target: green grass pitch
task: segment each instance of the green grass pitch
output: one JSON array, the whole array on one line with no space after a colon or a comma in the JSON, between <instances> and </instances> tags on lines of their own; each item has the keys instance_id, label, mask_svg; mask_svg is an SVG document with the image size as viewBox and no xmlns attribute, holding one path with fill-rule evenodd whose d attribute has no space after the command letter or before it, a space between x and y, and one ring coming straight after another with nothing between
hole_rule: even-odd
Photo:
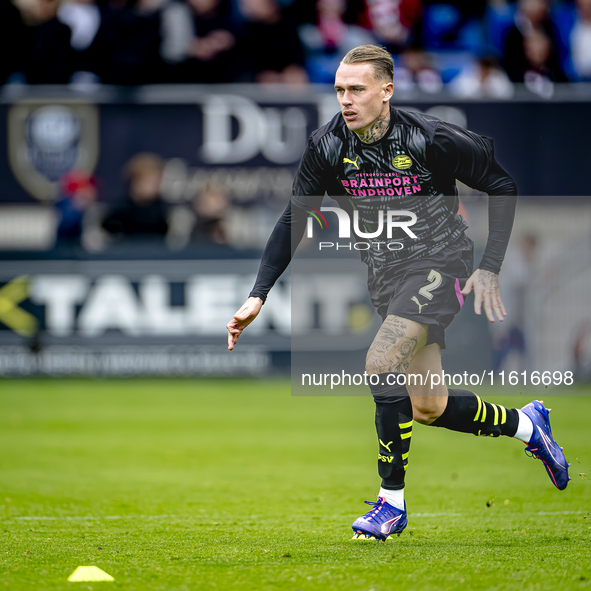
<instances>
[{"instance_id":1,"label":"green grass pitch","mask_svg":"<svg viewBox=\"0 0 591 591\"><path fill-rule=\"evenodd\" d=\"M350 523L364 511L363 499L373 499L378 487L372 398L368 397L291 397L288 381L226 380L55 380L0 381L0 588L8 591L98 589L138 591L222 589L307 590L551 590L591 588L591 482L591 396L558 396L565 393L591 394L575 387L546 393L555 435L572 463L573 480L565 492L554 489L540 461L526 458L521 443L507 438L480 438L415 424L407 479L408 527L401 537L382 543L351 540ZM110 583L67 583L67 578L79 565L97 565L116 579ZM491 398L508 406L521 406L532 397ZM503 391L478 391L485 398Z\"/></svg>"}]
</instances>

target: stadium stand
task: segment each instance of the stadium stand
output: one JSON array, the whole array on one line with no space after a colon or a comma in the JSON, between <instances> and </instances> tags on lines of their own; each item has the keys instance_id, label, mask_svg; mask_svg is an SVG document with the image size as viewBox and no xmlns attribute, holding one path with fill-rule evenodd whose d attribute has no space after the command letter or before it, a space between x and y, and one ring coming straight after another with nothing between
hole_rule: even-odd
<instances>
[{"instance_id":1,"label":"stadium stand","mask_svg":"<svg viewBox=\"0 0 591 591\"><path fill-rule=\"evenodd\" d=\"M445 84L474 67L480 58L494 58L504 67L511 80L521 82L529 70L556 82L588 80L591 76L588 47L590 35L591 7L590 0L531 0L478 2L413 0L353 0L308 0L302 2L265 0L13 0L2 3L0 51L4 57L0 82L56 83L81 80L80 72L92 73L92 79L106 84L268 82L329 82L338 56L362 42L386 45L399 64L409 49L428 52L430 66L436 70Z\"/></svg>"}]
</instances>

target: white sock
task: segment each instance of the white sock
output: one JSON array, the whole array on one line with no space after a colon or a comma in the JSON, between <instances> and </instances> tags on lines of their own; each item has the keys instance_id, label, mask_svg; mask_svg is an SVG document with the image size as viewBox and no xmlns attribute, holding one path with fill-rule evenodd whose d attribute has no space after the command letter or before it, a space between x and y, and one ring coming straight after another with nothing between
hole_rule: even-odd
<instances>
[{"instance_id":1,"label":"white sock","mask_svg":"<svg viewBox=\"0 0 591 591\"><path fill-rule=\"evenodd\" d=\"M533 424L530 418L518 409L519 422L516 433L514 437L526 443L528 443L532 437L533 433Z\"/></svg>"},{"instance_id":2,"label":"white sock","mask_svg":"<svg viewBox=\"0 0 591 591\"><path fill-rule=\"evenodd\" d=\"M396 490L388 490L380 487L379 496L384 498L387 503L399 509L404 510L404 489Z\"/></svg>"}]
</instances>

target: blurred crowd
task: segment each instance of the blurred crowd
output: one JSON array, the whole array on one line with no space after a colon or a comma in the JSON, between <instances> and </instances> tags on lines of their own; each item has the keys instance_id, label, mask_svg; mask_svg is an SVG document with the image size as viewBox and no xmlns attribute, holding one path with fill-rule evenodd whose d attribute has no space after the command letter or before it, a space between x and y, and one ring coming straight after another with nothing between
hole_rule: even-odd
<instances>
[{"instance_id":1,"label":"blurred crowd","mask_svg":"<svg viewBox=\"0 0 591 591\"><path fill-rule=\"evenodd\" d=\"M99 252L112 245L122 241L128 245L134 241L142 243L164 243L174 250L179 250L190 244L205 246L237 246L228 236L235 233L230 228L244 216L233 209L229 193L221 186L210 184L197 191L191 203L184 205L168 205L162 200L161 191L164 162L161 157L153 153L138 153L124 165L123 173L126 183L126 192L115 205L108 206L98 200L100 183L95 177L83 171L73 170L65 174L60 181L60 194L55 206L57 211L56 246L70 250L79 247L91 252Z\"/></svg>"},{"instance_id":2,"label":"blurred crowd","mask_svg":"<svg viewBox=\"0 0 591 591\"><path fill-rule=\"evenodd\" d=\"M331 82L341 56L357 44L373 43L385 46L393 55L397 66L396 81L400 90L419 87L426 92L439 92L445 84L458 96L511 96L513 82L520 82L543 96L554 82L591 80L591 0L250 0L4 0L0 1L0 84L15 82L34 84L57 84L91 82L122 85L157 83L216 83L239 82L276 83Z\"/></svg>"}]
</instances>

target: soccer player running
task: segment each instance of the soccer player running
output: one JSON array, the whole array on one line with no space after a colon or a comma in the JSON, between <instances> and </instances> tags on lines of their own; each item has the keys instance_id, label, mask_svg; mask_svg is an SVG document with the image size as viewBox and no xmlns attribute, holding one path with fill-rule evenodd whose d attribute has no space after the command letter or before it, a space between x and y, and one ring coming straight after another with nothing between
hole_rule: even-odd
<instances>
[{"instance_id":1,"label":"soccer player running","mask_svg":"<svg viewBox=\"0 0 591 591\"><path fill-rule=\"evenodd\" d=\"M499 292L499 273L513 225L517 189L513 180L495 159L492 140L426 115L392 108L394 64L389 53L378 46L359 46L345 55L336 73L335 87L341 110L329 123L312 133L295 177L291 200L268 241L255 285L248 299L228 323L228 348L232 351L242 331L256 318L270 290L287 266L305 231L309 208L319 209L326 192L350 213L355 209L365 232L376 229L383 210L405 210L415 213L414 240L404 232L387 239L385 230L378 241L403 243L403 249L371 248L362 255L369 268L369 288L371 300L384 321L367 353L366 372L380 376L379 384L370 386L376 405L375 421L379 445L378 471L382 481L377 502L352 525L355 537L374 537L380 541L395 533L400 534L407 525L404 483L409 454L413 420L424 424L477 435L514 437L527 444L526 452L542 461L554 485L561 490L568 486L568 465L562 450L553 438L546 408L537 400L518 410L483 401L477 394L464 390L406 382L404 374L441 374L441 348L445 348L445 331L469 293L474 292L474 313L483 311L490 322L502 321L506 314ZM458 213L456 179L489 195L489 236L480 266L473 272L473 242L465 235L466 223Z\"/></svg>"}]
</instances>

